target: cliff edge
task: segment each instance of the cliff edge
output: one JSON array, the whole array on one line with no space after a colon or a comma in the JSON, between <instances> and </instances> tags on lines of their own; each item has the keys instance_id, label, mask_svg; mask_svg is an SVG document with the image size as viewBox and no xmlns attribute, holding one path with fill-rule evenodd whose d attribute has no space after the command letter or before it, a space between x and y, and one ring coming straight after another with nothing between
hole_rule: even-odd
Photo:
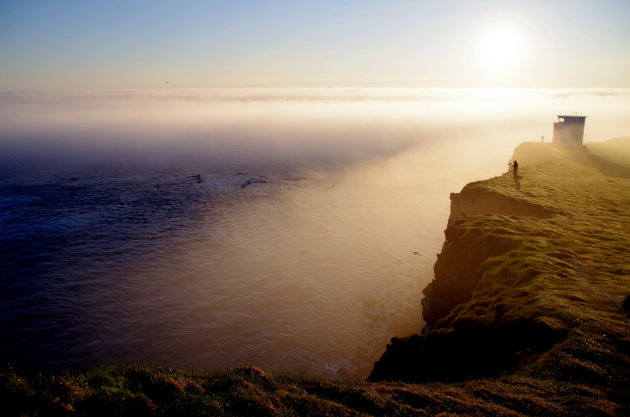
<instances>
[{"instance_id":1,"label":"cliff edge","mask_svg":"<svg viewBox=\"0 0 630 417\"><path fill-rule=\"evenodd\" d=\"M424 289L423 316L429 331L422 335L394 339L373 369L370 380L441 381L459 381L482 377L519 376L575 383L601 388L613 402L627 404L630 399L630 324L628 308L630 301L630 166L608 160L605 144L597 144L595 153L587 147L563 148L548 144L524 143L516 149L513 157L521 167L516 178L510 172L494 178L469 184L459 193L451 195L451 210L442 250L434 267L435 279Z\"/></svg>"}]
</instances>

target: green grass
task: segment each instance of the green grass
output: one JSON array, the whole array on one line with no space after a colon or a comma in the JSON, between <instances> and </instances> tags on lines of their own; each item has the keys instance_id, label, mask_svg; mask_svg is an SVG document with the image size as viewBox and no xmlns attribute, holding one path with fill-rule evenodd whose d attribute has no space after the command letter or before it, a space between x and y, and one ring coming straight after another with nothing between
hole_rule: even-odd
<instances>
[{"instance_id":1,"label":"green grass","mask_svg":"<svg viewBox=\"0 0 630 417\"><path fill-rule=\"evenodd\" d=\"M445 415L499 416L614 415L616 405L605 399L604 391L583 384L567 383L546 379L511 376L492 379L478 379L450 384L440 383L411 384L400 382L378 383L346 383L266 372L251 366L218 372L133 365L98 369L87 373L25 377L5 372L0 377L0 413L4 416L245 416L387 416Z\"/></svg>"},{"instance_id":2,"label":"green grass","mask_svg":"<svg viewBox=\"0 0 630 417\"><path fill-rule=\"evenodd\" d=\"M372 382L352 383L267 372L250 366L218 372L137 365L101 368L86 372L46 375L0 371L0 416L274 416L455 416L615 416L630 415L630 325L628 312L622 308L630 293L630 160L618 157L630 149L630 140L618 139L610 144L597 144L581 150L563 149L544 144L525 143L516 149L520 177L516 180L509 174L470 184L452 198L452 209L443 250L435 266L435 279L425 291L424 316L433 329L428 334L393 340L372 374Z\"/></svg>"},{"instance_id":3,"label":"green grass","mask_svg":"<svg viewBox=\"0 0 630 417\"><path fill-rule=\"evenodd\" d=\"M598 144L596 157L588 148L560 148L545 144L525 143L514 152L521 168L517 179L510 173L488 180L469 184L458 194L452 196L452 211L444 245L435 267L435 280L424 290L423 314L432 331L426 336L394 340L372 374L372 380L403 379L409 381L459 381L477 377L522 376L566 383L578 383L602 389L611 404L624 405L630 401L630 326L627 313L622 307L630 294L630 160L606 164L604 157L610 153L604 144ZM630 149L630 140L614 140L614 155L621 154L621 143Z\"/></svg>"}]
</instances>

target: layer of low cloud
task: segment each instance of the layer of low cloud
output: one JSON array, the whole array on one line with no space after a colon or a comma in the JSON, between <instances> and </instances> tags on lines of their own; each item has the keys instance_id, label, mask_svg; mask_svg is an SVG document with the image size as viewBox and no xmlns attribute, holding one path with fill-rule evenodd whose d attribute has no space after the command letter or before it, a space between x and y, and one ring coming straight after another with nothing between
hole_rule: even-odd
<instances>
[{"instance_id":1,"label":"layer of low cloud","mask_svg":"<svg viewBox=\"0 0 630 417\"><path fill-rule=\"evenodd\" d=\"M347 164L393 156L413 148L429 148L453 143L453 155L467 143L506 152L519 141L538 140L543 135L550 139L552 124L557 114L580 112L587 115L586 140L601 140L626 134L630 128L625 116L630 106L630 89L502 90L440 89L192 89L188 90L147 90L72 92L34 91L30 92L0 91L0 157L4 163L33 159L68 163L96 161L100 162L128 160L150 162L183 160L192 158L230 165L262 164L319 165Z\"/></svg>"}]
</instances>

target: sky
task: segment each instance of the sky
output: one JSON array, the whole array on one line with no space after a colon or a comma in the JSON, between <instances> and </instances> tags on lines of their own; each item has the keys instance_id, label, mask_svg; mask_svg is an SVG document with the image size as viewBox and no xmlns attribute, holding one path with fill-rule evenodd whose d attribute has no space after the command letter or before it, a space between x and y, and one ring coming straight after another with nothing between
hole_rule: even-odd
<instances>
[{"instance_id":1,"label":"sky","mask_svg":"<svg viewBox=\"0 0 630 417\"><path fill-rule=\"evenodd\" d=\"M54 90L237 87L360 87L571 88L630 87L630 0L493 1L489 0L373 0L319 1L283 0L254 1L234 0L107 0L61 0L50 2L23 0L0 0L0 90L50 89Z\"/></svg>"}]
</instances>

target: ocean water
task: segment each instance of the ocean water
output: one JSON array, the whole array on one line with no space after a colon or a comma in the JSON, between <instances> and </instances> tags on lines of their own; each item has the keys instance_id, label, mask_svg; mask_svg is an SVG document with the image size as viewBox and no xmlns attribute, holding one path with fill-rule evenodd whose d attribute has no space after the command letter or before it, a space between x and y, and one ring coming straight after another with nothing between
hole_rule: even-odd
<instances>
[{"instance_id":1,"label":"ocean water","mask_svg":"<svg viewBox=\"0 0 630 417\"><path fill-rule=\"evenodd\" d=\"M449 208L448 196L470 181L501 174L514 146L522 141L549 137L553 119L568 107L595 114L587 122L586 140L601 140L630 133L630 123L621 117L630 107L628 90L529 90L285 90L201 90L85 92L0 92L0 362L21 369L55 370L134 362L193 366L214 369L244 364L326 377L354 379L366 377L391 337L419 332L423 325L420 308L421 290L432 278L432 266L441 246Z\"/></svg>"}]
</instances>

